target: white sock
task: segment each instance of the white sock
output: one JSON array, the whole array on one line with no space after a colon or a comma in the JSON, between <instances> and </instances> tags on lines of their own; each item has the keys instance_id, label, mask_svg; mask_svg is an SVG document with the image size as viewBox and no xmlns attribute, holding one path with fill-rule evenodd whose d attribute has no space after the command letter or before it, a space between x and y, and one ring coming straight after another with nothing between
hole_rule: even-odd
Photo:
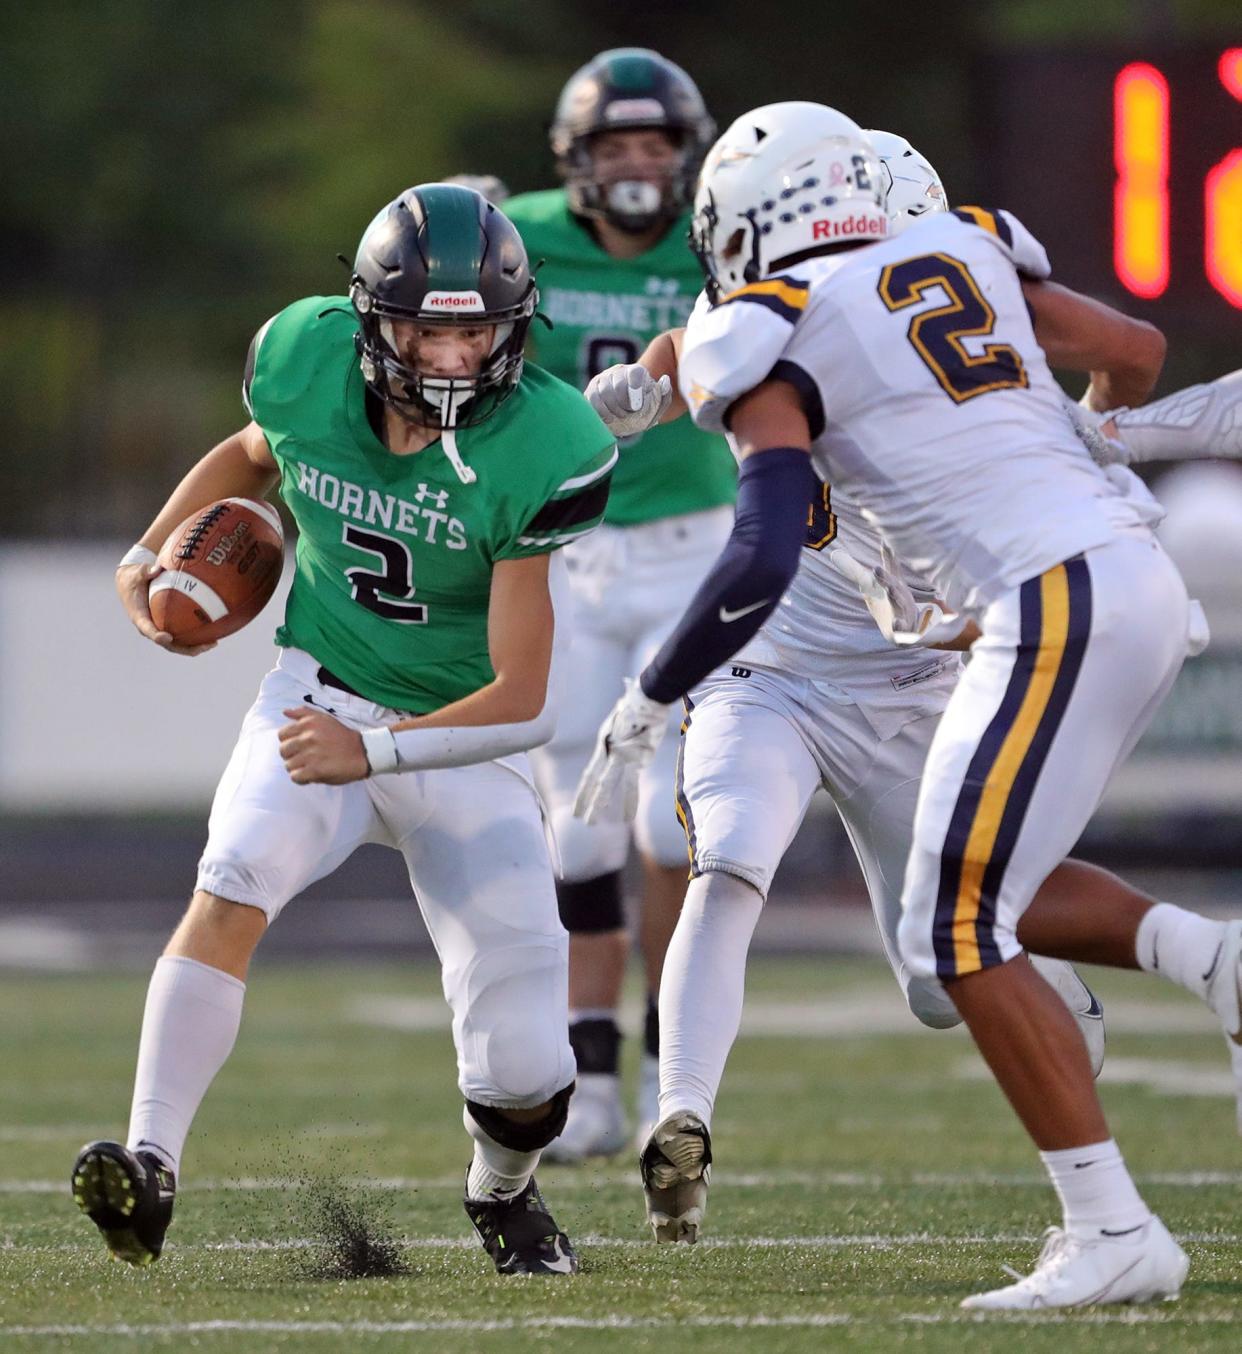
<instances>
[{"instance_id":1,"label":"white sock","mask_svg":"<svg viewBox=\"0 0 1242 1354\"><path fill-rule=\"evenodd\" d=\"M659 1002L660 1040L660 1119L678 1110L692 1110L709 1125L726 1060L740 1025L744 995L746 962L749 945L764 904L758 892L741 878L714 871L691 881L664 963Z\"/></svg>"},{"instance_id":2,"label":"white sock","mask_svg":"<svg viewBox=\"0 0 1242 1354\"><path fill-rule=\"evenodd\" d=\"M1100 1143L1071 1149L1041 1152L1041 1157L1062 1203L1065 1230L1080 1237L1090 1237L1123 1235L1140 1227L1151 1217L1150 1211L1138 1193L1114 1139Z\"/></svg>"},{"instance_id":3,"label":"white sock","mask_svg":"<svg viewBox=\"0 0 1242 1354\"><path fill-rule=\"evenodd\" d=\"M1136 955L1140 967L1147 972L1160 974L1206 1001L1208 981L1214 975L1225 933L1225 924L1168 903L1156 903L1143 917L1136 936Z\"/></svg>"},{"instance_id":4,"label":"white sock","mask_svg":"<svg viewBox=\"0 0 1242 1354\"><path fill-rule=\"evenodd\" d=\"M127 1144L130 1149L152 1151L178 1175L184 1142L203 1095L232 1050L240 1024L245 986L239 979L192 959L166 956L159 958L150 981L143 1020Z\"/></svg>"},{"instance_id":5,"label":"white sock","mask_svg":"<svg viewBox=\"0 0 1242 1354\"><path fill-rule=\"evenodd\" d=\"M467 1131L474 1140L474 1154L467 1177L466 1196L472 1199L509 1198L521 1192L527 1185L539 1162L541 1151L525 1152L505 1147L487 1134L472 1116L468 1108L463 1108L463 1121Z\"/></svg>"}]
</instances>

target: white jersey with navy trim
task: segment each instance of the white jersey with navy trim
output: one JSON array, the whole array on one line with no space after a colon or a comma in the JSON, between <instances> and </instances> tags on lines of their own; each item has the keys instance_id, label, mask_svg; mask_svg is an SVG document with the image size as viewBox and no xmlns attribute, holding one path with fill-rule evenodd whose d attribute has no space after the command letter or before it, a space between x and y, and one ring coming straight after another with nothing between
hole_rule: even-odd
<instances>
[{"instance_id":1,"label":"white jersey with navy trim","mask_svg":"<svg viewBox=\"0 0 1242 1354\"><path fill-rule=\"evenodd\" d=\"M808 505L806 541L797 573L773 615L731 662L737 666L776 670L835 687L839 692L867 706L873 723L887 736L907 718L925 712L915 695L930 687L948 691L960 667L958 655L896 648L882 636L855 586L829 563L829 551L839 546L867 568L880 565L881 539L853 502L824 485L818 502ZM920 597L931 600L931 585L906 570L906 580ZM700 295L693 314L700 320L713 311L705 295ZM780 320L781 342L788 340L788 323ZM768 314L776 313L763 301L758 308ZM736 456L738 450L730 435L726 434ZM772 293L760 291L753 293L764 298Z\"/></svg>"},{"instance_id":2,"label":"white jersey with navy trim","mask_svg":"<svg viewBox=\"0 0 1242 1354\"><path fill-rule=\"evenodd\" d=\"M924 218L892 240L800 263L786 274L741 289L690 319L679 366L680 383L697 423L723 427L732 402L771 374L789 380L801 390L810 421L814 463L841 505L855 500L915 575L927 579L941 597L976 614L1012 586L1155 516L1141 498L1125 495L1093 462L1065 417L1061 394L1035 338L1020 278L1046 279L1050 269L1043 248L1010 213L965 208Z\"/></svg>"}]
</instances>

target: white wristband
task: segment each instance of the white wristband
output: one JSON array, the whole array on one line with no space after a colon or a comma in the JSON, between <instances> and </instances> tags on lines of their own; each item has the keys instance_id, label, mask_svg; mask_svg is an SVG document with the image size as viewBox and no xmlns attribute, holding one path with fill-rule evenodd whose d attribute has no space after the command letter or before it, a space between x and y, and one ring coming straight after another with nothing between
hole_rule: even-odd
<instances>
[{"instance_id":1,"label":"white wristband","mask_svg":"<svg viewBox=\"0 0 1242 1354\"><path fill-rule=\"evenodd\" d=\"M137 564L149 565L157 562L158 558L157 554L148 548L140 544L135 544L124 554L117 564L116 569Z\"/></svg>"},{"instance_id":2,"label":"white wristband","mask_svg":"<svg viewBox=\"0 0 1242 1354\"><path fill-rule=\"evenodd\" d=\"M385 725L363 731L362 738L366 758L372 775L387 773L397 770L399 761L395 737L392 730Z\"/></svg>"}]
</instances>

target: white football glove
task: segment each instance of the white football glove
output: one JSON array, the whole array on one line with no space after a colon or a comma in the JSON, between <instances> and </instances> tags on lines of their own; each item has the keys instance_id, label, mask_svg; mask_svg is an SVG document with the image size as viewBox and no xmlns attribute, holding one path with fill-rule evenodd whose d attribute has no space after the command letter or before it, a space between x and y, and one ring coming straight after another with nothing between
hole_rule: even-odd
<instances>
[{"instance_id":1,"label":"white football glove","mask_svg":"<svg viewBox=\"0 0 1242 1354\"><path fill-rule=\"evenodd\" d=\"M1103 424L1125 410L1097 413L1082 402L1075 402L1063 393L1062 402L1076 433L1098 466L1105 467L1115 464L1127 465L1131 459L1129 450L1122 442L1105 434L1100 428Z\"/></svg>"},{"instance_id":2,"label":"white football glove","mask_svg":"<svg viewBox=\"0 0 1242 1354\"><path fill-rule=\"evenodd\" d=\"M1135 409L1121 409L1113 413L1119 438L1125 443L1125 463L1134 464L1156 459L1178 461L1211 457L1238 461L1242 456L1242 369L1211 382L1190 386Z\"/></svg>"},{"instance_id":3,"label":"white football glove","mask_svg":"<svg viewBox=\"0 0 1242 1354\"><path fill-rule=\"evenodd\" d=\"M652 760L665 733L669 707L646 697L636 678L627 678L624 693L600 728L592 757L580 778L573 807L573 814L589 824L610 820L632 821L637 809L639 782L642 771ZM615 802L620 798L619 816Z\"/></svg>"},{"instance_id":4,"label":"white football glove","mask_svg":"<svg viewBox=\"0 0 1242 1354\"><path fill-rule=\"evenodd\" d=\"M655 425L667 410L672 398L671 379L667 374L655 380L644 366L638 363L613 365L592 378L585 390L586 397L601 419L616 437L628 437L645 431Z\"/></svg>"},{"instance_id":5,"label":"white football glove","mask_svg":"<svg viewBox=\"0 0 1242 1354\"><path fill-rule=\"evenodd\" d=\"M873 568L864 565L841 547L834 547L828 553L829 563L845 578L858 588L870 614L886 640L900 647L939 645L957 638L968 622L968 618L958 613L947 612L934 601L920 602L903 578L899 562L887 541L881 545L881 564Z\"/></svg>"}]
</instances>

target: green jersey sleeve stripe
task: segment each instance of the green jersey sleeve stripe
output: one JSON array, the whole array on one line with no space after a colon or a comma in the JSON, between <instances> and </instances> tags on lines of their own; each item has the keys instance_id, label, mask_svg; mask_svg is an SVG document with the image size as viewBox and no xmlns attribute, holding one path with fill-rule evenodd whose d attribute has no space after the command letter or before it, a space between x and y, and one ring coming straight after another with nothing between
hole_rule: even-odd
<instances>
[{"instance_id":1,"label":"green jersey sleeve stripe","mask_svg":"<svg viewBox=\"0 0 1242 1354\"><path fill-rule=\"evenodd\" d=\"M598 524L598 519L594 519L575 530L568 530L550 534L536 535L523 535L517 538L517 545L525 547L555 547L564 545L578 539L587 534Z\"/></svg>"},{"instance_id":2,"label":"green jersey sleeve stripe","mask_svg":"<svg viewBox=\"0 0 1242 1354\"><path fill-rule=\"evenodd\" d=\"M571 478L562 483L555 492L556 496L574 492L594 483L610 473L618 462L619 452L614 443L608 450L606 461L592 470Z\"/></svg>"},{"instance_id":3,"label":"green jersey sleeve stripe","mask_svg":"<svg viewBox=\"0 0 1242 1354\"><path fill-rule=\"evenodd\" d=\"M585 489L573 495L553 498L542 507L529 522L526 527L527 534L535 535L573 527L597 520L603 516L607 503L610 485L610 478L597 479Z\"/></svg>"}]
</instances>

